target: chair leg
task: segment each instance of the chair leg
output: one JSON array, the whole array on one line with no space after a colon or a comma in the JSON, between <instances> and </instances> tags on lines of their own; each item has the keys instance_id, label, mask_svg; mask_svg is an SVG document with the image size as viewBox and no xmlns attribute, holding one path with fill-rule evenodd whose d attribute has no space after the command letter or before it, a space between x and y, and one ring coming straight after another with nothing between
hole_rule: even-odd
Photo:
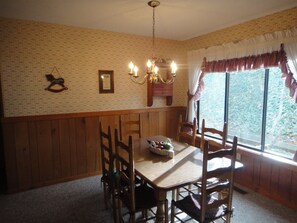
<instances>
[{"instance_id":1,"label":"chair leg","mask_svg":"<svg viewBox=\"0 0 297 223\"><path fill-rule=\"evenodd\" d=\"M118 209L117 214L118 222L123 222L122 209L122 205L120 200L118 197L118 203L117 201L118 204L117 211Z\"/></svg>"},{"instance_id":2,"label":"chair leg","mask_svg":"<svg viewBox=\"0 0 297 223\"><path fill-rule=\"evenodd\" d=\"M114 222L117 223L119 222L118 214L117 203L116 204L115 194L113 190L112 197L112 202L113 212Z\"/></svg>"},{"instance_id":3,"label":"chair leg","mask_svg":"<svg viewBox=\"0 0 297 223\"><path fill-rule=\"evenodd\" d=\"M172 199L171 206L171 223L174 223L175 213L175 203L174 205L175 201L173 200Z\"/></svg>"},{"instance_id":4,"label":"chair leg","mask_svg":"<svg viewBox=\"0 0 297 223\"><path fill-rule=\"evenodd\" d=\"M108 209L108 197L107 190L107 186L105 182L103 182L104 197L105 209Z\"/></svg>"},{"instance_id":5,"label":"chair leg","mask_svg":"<svg viewBox=\"0 0 297 223\"><path fill-rule=\"evenodd\" d=\"M176 190L178 189L173 189L172 192L172 199L176 199Z\"/></svg>"},{"instance_id":6,"label":"chair leg","mask_svg":"<svg viewBox=\"0 0 297 223\"><path fill-rule=\"evenodd\" d=\"M180 188L176 189L176 197L173 199L178 200L179 200L180 192Z\"/></svg>"},{"instance_id":7,"label":"chair leg","mask_svg":"<svg viewBox=\"0 0 297 223\"><path fill-rule=\"evenodd\" d=\"M165 222L167 223L168 221L168 201L166 198L165 202L164 206L165 204L165 209L164 207L165 211Z\"/></svg>"},{"instance_id":8,"label":"chair leg","mask_svg":"<svg viewBox=\"0 0 297 223\"><path fill-rule=\"evenodd\" d=\"M131 223L135 223L136 221L135 217L136 219L135 213L130 213L130 221Z\"/></svg>"}]
</instances>

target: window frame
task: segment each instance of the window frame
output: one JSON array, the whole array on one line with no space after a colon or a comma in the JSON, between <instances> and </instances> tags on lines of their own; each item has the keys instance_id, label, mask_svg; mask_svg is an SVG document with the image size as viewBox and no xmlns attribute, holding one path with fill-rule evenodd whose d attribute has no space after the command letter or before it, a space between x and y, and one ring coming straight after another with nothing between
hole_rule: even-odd
<instances>
[{"instance_id":1,"label":"window frame","mask_svg":"<svg viewBox=\"0 0 297 223\"><path fill-rule=\"evenodd\" d=\"M267 111L268 101L269 79L269 75L270 67L266 67L265 69L264 67L264 80L263 103L262 114L261 131L261 135L260 148L261 149L239 143L237 144L241 147L259 152L265 153L273 155L291 160L290 158L280 153L275 154L275 153L265 150L266 133ZM225 97L224 110L224 122L228 122L228 111L229 101L230 79L230 74L229 72L225 72L225 94L224 99ZM197 122L198 126L197 131L198 134L201 134L200 125L200 100L198 100L197 103ZM218 137L209 135L205 135L210 138L219 139ZM233 143L231 141L227 139L228 144L229 143Z\"/></svg>"}]
</instances>

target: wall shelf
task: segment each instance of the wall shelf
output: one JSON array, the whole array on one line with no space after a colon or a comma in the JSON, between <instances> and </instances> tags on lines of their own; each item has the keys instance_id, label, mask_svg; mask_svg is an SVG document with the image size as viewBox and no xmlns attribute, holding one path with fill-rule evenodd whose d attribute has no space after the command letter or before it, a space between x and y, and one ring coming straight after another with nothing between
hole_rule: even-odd
<instances>
[{"instance_id":1,"label":"wall shelf","mask_svg":"<svg viewBox=\"0 0 297 223\"><path fill-rule=\"evenodd\" d=\"M150 107L153 105L153 97L156 96L162 96L166 97L166 105L168 106L172 105L173 95L173 84L166 84L160 83L154 84L156 83L150 83L148 80L147 85L147 106Z\"/></svg>"}]
</instances>

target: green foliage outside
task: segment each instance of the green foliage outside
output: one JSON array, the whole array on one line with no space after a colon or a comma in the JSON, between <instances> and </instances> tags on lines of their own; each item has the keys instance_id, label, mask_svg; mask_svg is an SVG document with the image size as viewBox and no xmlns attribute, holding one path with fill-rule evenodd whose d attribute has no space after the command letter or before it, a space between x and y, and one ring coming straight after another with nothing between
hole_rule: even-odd
<instances>
[{"instance_id":1,"label":"green foliage outside","mask_svg":"<svg viewBox=\"0 0 297 223\"><path fill-rule=\"evenodd\" d=\"M265 69L259 69L259 70L230 73L229 103L228 106L228 134L230 139L235 135L239 137L239 143L261 150L261 139L262 125L263 107L264 89ZM284 82L281 77L281 71L277 68L269 68L269 74L268 95L266 119L265 151L278 154L291 159L297 149L297 104L293 102L289 95L289 90L285 87ZM224 120L225 90L225 80L226 74L222 73L212 73L206 75L204 79L205 85L205 89L201 95L200 104L200 120L205 117L207 126L212 126L222 130Z\"/></svg>"}]
</instances>

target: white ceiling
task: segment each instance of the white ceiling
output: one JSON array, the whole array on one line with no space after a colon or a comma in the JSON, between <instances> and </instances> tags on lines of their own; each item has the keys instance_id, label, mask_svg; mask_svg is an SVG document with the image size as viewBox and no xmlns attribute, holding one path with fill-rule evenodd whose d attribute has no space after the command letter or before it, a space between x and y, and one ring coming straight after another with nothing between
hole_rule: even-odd
<instances>
[{"instance_id":1,"label":"white ceiling","mask_svg":"<svg viewBox=\"0 0 297 223\"><path fill-rule=\"evenodd\" d=\"M90 28L147 36L152 36L152 8L147 5L148 0L0 0L0 16L3 17L42 21L51 23ZM156 10L156 37L179 40L185 40L223 28L290 8L297 6L297 0L160 0L161 4Z\"/></svg>"}]
</instances>

